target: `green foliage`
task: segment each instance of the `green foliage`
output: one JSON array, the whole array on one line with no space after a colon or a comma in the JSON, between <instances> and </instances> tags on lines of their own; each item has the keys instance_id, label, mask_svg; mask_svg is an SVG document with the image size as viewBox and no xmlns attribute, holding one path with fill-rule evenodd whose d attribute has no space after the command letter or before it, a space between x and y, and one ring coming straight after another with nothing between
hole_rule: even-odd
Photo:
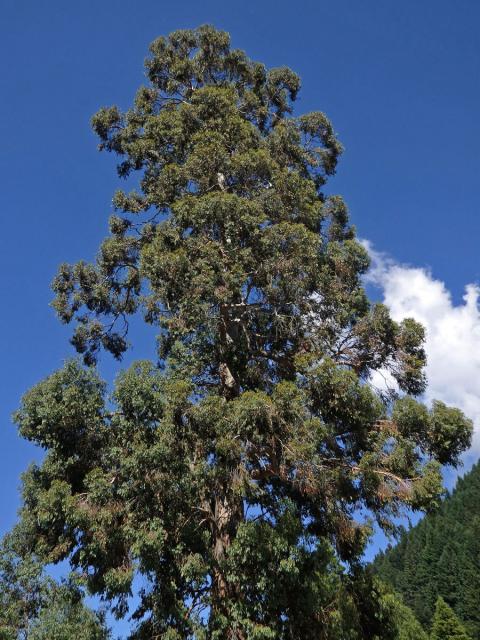
<instances>
[{"instance_id":1,"label":"green foliage","mask_svg":"<svg viewBox=\"0 0 480 640\"><path fill-rule=\"evenodd\" d=\"M467 633L464 627L458 619L453 611L440 596L437 600L435 610L430 638L430 640L470 640L470 637Z\"/></svg>"},{"instance_id":2,"label":"green foliage","mask_svg":"<svg viewBox=\"0 0 480 640\"><path fill-rule=\"evenodd\" d=\"M106 640L109 636L102 617L87 609L80 599L80 593L69 585L57 587L50 595L48 605L40 610L38 617L32 624L29 636L29 640Z\"/></svg>"},{"instance_id":3,"label":"green foliage","mask_svg":"<svg viewBox=\"0 0 480 640\"><path fill-rule=\"evenodd\" d=\"M480 617L478 607L478 595L480 591L480 520L478 516L480 509L480 465L476 464L464 478L460 478L453 493L444 500L437 511L428 515L415 527L401 536L398 545L379 555L373 565L381 578L399 592L421 622L427 627L431 624L438 596L442 597L460 618L473 638L480 638Z\"/></svg>"},{"instance_id":4,"label":"green foliage","mask_svg":"<svg viewBox=\"0 0 480 640\"><path fill-rule=\"evenodd\" d=\"M394 518L406 507L429 509L442 492L439 463L454 464L470 439L471 423L459 412L436 404L431 413L412 399L399 405L378 395L367 381L374 370L387 369L405 394L417 395L424 390L424 329L411 318L396 324L383 305L370 305L361 282L370 261L349 223L345 204L339 196L328 197L321 191L342 150L328 118L320 111L296 117L292 109L301 83L288 68L267 69L230 46L229 35L206 26L156 39L146 63L148 86L139 88L132 108L123 114L117 107L102 108L92 120L102 148L119 155L118 175L138 179L137 191L115 193L109 232L94 264L62 265L54 282L55 308L62 322L75 322L73 343L87 365L93 365L102 347L119 359L126 349L129 316L138 313L157 328L160 366L141 361L119 375L110 397L94 369L71 362L27 393L15 418L22 435L46 449L45 461L25 473L22 521L30 545L46 561L69 559L90 590L112 602L118 616L125 615L135 575L143 576L132 638L247 639L390 638L394 631L383 612L380 592L359 564L371 525L359 515L368 511L384 528L394 528Z\"/></svg>"},{"instance_id":5,"label":"green foliage","mask_svg":"<svg viewBox=\"0 0 480 640\"><path fill-rule=\"evenodd\" d=\"M0 552L0 640L70 640L74 638L78 640L106 640L110 637L102 616L88 609L82 601L82 592L72 583L59 584L44 574L41 564L32 556L20 557L15 550L19 543L19 535L11 534L4 540Z\"/></svg>"},{"instance_id":6,"label":"green foliage","mask_svg":"<svg viewBox=\"0 0 480 640\"><path fill-rule=\"evenodd\" d=\"M386 592L382 599L382 607L387 613L386 618L393 622L395 630L395 640L428 640L428 636L414 615L410 608L406 606L398 595Z\"/></svg>"}]
</instances>

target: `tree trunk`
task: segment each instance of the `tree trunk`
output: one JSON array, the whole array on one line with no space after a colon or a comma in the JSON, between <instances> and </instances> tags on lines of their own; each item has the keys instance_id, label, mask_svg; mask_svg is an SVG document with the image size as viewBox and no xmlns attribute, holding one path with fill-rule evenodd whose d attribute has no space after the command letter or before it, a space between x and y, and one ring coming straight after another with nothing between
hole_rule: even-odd
<instances>
[{"instance_id":1,"label":"tree trunk","mask_svg":"<svg viewBox=\"0 0 480 640\"><path fill-rule=\"evenodd\" d=\"M216 496L214 504L214 517L212 542L213 548L214 566L212 578L212 613L219 612L225 612L228 600L237 598L239 594L238 585L227 580L222 565L237 531L239 525L244 518L243 501L239 498L230 496L231 491L226 491L221 495ZM243 638L242 633L232 631L231 638Z\"/></svg>"},{"instance_id":2,"label":"tree trunk","mask_svg":"<svg viewBox=\"0 0 480 640\"><path fill-rule=\"evenodd\" d=\"M228 601L239 597L239 591L238 584L233 584L227 580L222 566L240 524L244 518L244 509L242 497L234 495L233 485L238 472L235 465L224 468L225 477L218 487L212 505L213 518L212 525L212 550L214 561L214 566L212 574L212 616L215 617L215 613L228 613ZM238 338L238 325L230 318L229 307L222 305L220 309L219 338L219 347L220 361L218 367L220 383L220 393L227 401L238 397L240 393L240 385L235 372L230 362L229 353ZM233 640L241 640L245 637L241 631L233 628L227 631L227 638Z\"/></svg>"}]
</instances>

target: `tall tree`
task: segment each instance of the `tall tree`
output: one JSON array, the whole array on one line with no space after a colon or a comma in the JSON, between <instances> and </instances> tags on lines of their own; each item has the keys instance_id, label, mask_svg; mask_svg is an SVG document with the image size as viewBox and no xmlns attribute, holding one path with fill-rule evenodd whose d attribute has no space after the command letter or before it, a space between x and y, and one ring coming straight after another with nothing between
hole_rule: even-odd
<instances>
[{"instance_id":1,"label":"tall tree","mask_svg":"<svg viewBox=\"0 0 480 640\"><path fill-rule=\"evenodd\" d=\"M389 637L388 622L379 623L377 590L358 562L370 530L360 513L368 511L387 529L403 507L429 509L441 493L440 463L454 464L470 441L471 423L457 410L436 402L430 411L411 397L424 391L424 329L410 318L396 324L382 305L369 303L361 283L370 260L350 225L345 204L339 196L325 197L322 187L335 170L341 146L327 117L320 111L294 117L293 106L301 84L297 75L285 67L268 70L231 46L228 34L206 26L161 37L152 44L146 66L148 85L138 89L133 107L123 114L117 107L102 108L92 120L102 148L120 156L119 176L137 181L136 191L115 193L109 232L94 264L62 265L54 282L55 307L62 321L77 323L72 341L88 367L72 361L27 393L15 418L22 435L46 448L45 462L25 475L23 521L34 549L49 562L69 558L93 591L114 602L117 614L124 615L135 574L143 575L134 638L284 639ZM143 361L120 373L111 397L92 366L103 347L119 359L127 348L128 320L136 312L158 328L159 365ZM381 368L391 373L404 396L393 404L367 384L371 373Z\"/></svg>"},{"instance_id":2,"label":"tall tree","mask_svg":"<svg viewBox=\"0 0 480 640\"><path fill-rule=\"evenodd\" d=\"M470 638L464 627L456 616L454 612L443 599L440 597L437 599L430 638L430 640L469 640Z\"/></svg>"}]
</instances>

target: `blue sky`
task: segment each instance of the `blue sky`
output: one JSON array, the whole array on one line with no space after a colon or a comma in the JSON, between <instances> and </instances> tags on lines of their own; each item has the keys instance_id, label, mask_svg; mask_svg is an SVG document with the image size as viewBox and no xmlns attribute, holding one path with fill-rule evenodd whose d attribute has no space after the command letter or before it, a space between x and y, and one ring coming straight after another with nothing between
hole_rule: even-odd
<instances>
[{"instance_id":1,"label":"blue sky","mask_svg":"<svg viewBox=\"0 0 480 640\"><path fill-rule=\"evenodd\" d=\"M386 298L399 315L405 310L424 319L432 333L430 373L435 391L480 415L479 395L480 363L475 353L480 337L476 290L473 286L469 302L462 301L465 286L480 281L479 238L480 114L480 4L475 0L366 0L308 1L260 0L231 3L217 0L192 1L114 0L67 2L59 0L2 0L0 4L0 155L2 235L0 258L2 312L0 316L1 462L0 533L12 526L18 504L19 474L38 453L18 439L9 418L24 391L59 366L73 352L68 343L69 330L59 324L49 306L51 295L49 284L60 262L92 258L106 230L112 193L118 186L113 159L96 151L96 141L88 126L91 115L101 106L116 103L126 108L143 77L143 62L149 41L176 28L191 27L208 22L231 32L233 44L269 66L288 65L301 75L303 87L297 105L298 112L319 109L328 113L346 150L328 190L344 195L360 235L376 250L378 296ZM141 339L128 359L153 356L153 341ZM459 347L462 355L451 364L444 346ZM101 369L110 377L117 366L104 356Z\"/></svg>"}]
</instances>

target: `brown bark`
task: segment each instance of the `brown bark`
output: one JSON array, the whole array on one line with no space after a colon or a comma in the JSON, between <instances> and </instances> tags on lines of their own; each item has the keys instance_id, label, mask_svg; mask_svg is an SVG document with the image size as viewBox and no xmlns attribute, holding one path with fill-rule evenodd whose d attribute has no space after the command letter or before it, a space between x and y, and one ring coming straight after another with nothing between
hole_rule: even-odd
<instances>
[{"instance_id":1,"label":"brown bark","mask_svg":"<svg viewBox=\"0 0 480 640\"><path fill-rule=\"evenodd\" d=\"M212 540L214 564L212 576L212 611L220 612L225 611L228 600L239 597L238 585L228 581L222 565L226 557L239 525L244 518L243 503L240 497L229 496L230 492L226 491L222 495L218 495L214 502L212 532ZM231 637L240 639L242 635L232 635Z\"/></svg>"}]
</instances>

